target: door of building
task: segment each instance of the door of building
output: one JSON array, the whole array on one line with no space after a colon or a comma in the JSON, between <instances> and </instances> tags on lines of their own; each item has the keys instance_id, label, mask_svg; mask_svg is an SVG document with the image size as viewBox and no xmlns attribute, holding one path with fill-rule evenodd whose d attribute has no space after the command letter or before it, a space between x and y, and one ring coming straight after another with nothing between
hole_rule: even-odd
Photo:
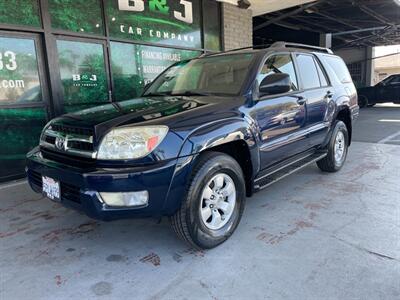
<instances>
[{"instance_id":1,"label":"door of building","mask_svg":"<svg viewBox=\"0 0 400 300\"><path fill-rule=\"evenodd\" d=\"M24 173L25 161L25 156L28 151L38 144L38 137L42 129L49 117L49 100L41 44L41 36L37 34L9 32L5 31L0 31L0 146L0 181L4 181L19 177Z\"/></svg>"}]
</instances>

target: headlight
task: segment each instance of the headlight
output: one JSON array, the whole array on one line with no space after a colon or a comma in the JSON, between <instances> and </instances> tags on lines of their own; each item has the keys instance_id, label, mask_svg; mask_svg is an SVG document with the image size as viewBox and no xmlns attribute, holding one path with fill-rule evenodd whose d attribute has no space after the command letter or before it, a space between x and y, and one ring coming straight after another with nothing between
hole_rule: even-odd
<instances>
[{"instance_id":1,"label":"headlight","mask_svg":"<svg viewBox=\"0 0 400 300\"><path fill-rule=\"evenodd\" d=\"M134 159L144 157L153 151L161 142L165 137L168 131L168 127L164 126L147 126L145 127L127 127L114 129L105 136L100 144L97 159L111 160Z\"/></svg>"}]
</instances>

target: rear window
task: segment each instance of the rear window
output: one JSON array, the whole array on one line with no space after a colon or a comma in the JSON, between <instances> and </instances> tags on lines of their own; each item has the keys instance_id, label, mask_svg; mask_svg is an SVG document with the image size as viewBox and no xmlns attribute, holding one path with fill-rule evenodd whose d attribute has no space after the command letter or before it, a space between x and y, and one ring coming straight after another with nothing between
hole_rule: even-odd
<instances>
[{"instance_id":1,"label":"rear window","mask_svg":"<svg viewBox=\"0 0 400 300\"><path fill-rule=\"evenodd\" d=\"M324 55L323 57L323 61L333 70L334 74L337 78L338 81L342 83L351 83L352 81L351 76L348 70L346 65L342 59L338 57L332 56L328 56Z\"/></svg>"}]
</instances>

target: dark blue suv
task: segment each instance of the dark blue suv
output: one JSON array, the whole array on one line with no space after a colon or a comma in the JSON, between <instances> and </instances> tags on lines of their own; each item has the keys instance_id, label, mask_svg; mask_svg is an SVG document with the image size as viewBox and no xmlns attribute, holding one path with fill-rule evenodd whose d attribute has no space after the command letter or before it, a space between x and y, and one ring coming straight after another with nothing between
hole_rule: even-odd
<instances>
[{"instance_id":1,"label":"dark blue suv","mask_svg":"<svg viewBox=\"0 0 400 300\"><path fill-rule=\"evenodd\" d=\"M245 49L203 56L195 59L180 62L170 67L151 83L140 98L114 103L61 116L49 122L43 130L39 146L27 154L27 173L31 187L36 191L61 204L81 210L91 217L103 220L138 217L156 217L169 216L176 233L192 246L199 248L212 248L225 241L236 229L244 209L246 197L315 161L322 171L336 172L343 166L351 140L353 122L358 115L357 94L349 73L343 61L328 49L280 42L261 50Z\"/></svg>"}]
</instances>

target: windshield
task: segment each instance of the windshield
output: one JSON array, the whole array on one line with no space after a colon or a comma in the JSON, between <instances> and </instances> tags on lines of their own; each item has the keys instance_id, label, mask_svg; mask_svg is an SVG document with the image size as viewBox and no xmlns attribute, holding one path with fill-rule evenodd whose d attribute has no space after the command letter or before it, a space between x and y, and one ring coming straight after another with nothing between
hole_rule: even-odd
<instances>
[{"instance_id":1,"label":"windshield","mask_svg":"<svg viewBox=\"0 0 400 300\"><path fill-rule=\"evenodd\" d=\"M154 81L144 94L145 96L156 95L222 95L238 95L248 74L254 54L232 54L230 55L218 56L198 58L193 60L180 62L168 69L159 77Z\"/></svg>"}]
</instances>

